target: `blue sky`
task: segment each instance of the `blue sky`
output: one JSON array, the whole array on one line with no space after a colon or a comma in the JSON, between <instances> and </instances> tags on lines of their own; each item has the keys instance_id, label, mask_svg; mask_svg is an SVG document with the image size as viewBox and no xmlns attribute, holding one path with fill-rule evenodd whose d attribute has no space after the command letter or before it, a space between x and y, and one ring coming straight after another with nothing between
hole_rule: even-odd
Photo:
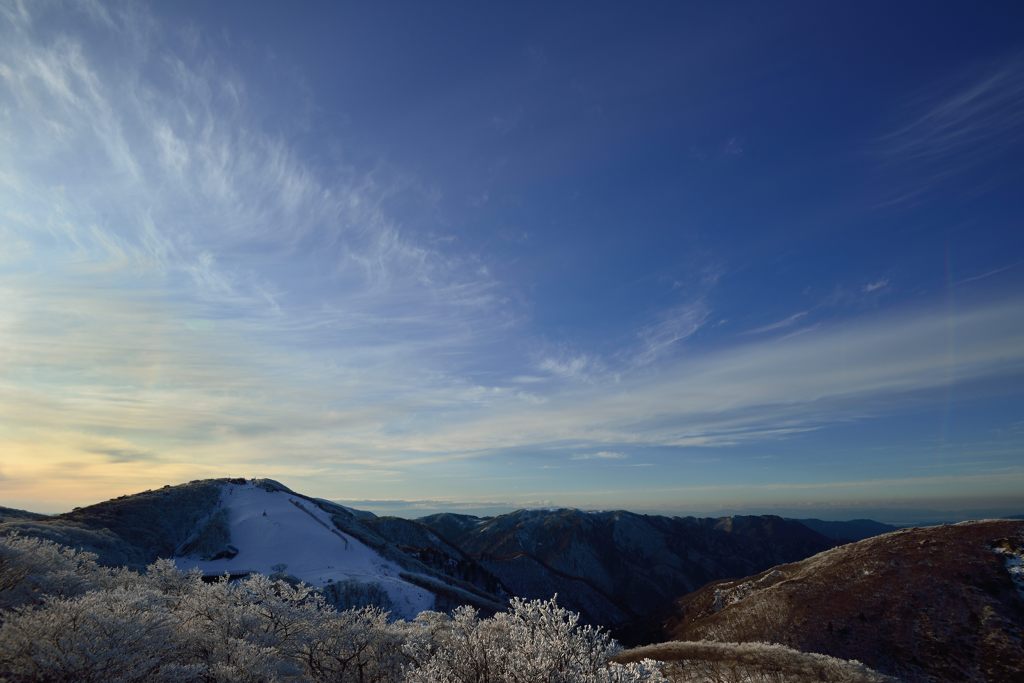
<instances>
[{"instance_id":1,"label":"blue sky","mask_svg":"<svg viewBox=\"0 0 1024 683\"><path fill-rule=\"evenodd\" d=\"M213 476L270 476L310 494L406 510L559 505L669 512L778 511L832 516L895 510L1024 511L1024 39L1024 11L1015 3L774 3L533 4L425 3L37 3L0 1L0 482L0 504L50 511L176 481Z\"/></svg>"}]
</instances>

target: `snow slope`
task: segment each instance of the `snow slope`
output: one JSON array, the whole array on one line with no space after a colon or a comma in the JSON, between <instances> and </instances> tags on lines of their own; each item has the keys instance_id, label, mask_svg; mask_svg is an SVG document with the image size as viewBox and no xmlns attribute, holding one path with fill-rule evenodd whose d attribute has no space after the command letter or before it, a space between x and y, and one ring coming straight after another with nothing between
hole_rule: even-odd
<instances>
[{"instance_id":1,"label":"snow slope","mask_svg":"<svg viewBox=\"0 0 1024 683\"><path fill-rule=\"evenodd\" d=\"M311 501L283 491L268 491L251 483L224 485L219 504L228 510L231 544L240 551L231 559L203 560L194 556L175 558L176 563L183 571L198 567L205 575L257 573L273 574L279 564L287 564L283 572L314 586L324 586L330 581L339 582L349 580L377 584L386 591L394 606L393 612L398 616L409 618L434 606L434 594L400 578L401 568L358 540L338 530L327 513Z\"/></svg>"}]
</instances>

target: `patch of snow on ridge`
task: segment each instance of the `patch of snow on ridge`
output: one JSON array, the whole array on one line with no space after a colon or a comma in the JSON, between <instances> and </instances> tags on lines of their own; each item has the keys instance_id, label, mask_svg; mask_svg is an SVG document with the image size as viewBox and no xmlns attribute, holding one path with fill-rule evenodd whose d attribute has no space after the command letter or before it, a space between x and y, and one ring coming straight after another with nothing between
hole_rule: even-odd
<instances>
[{"instance_id":1,"label":"patch of snow on ridge","mask_svg":"<svg viewBox=\"0 0 1024 683\"><path fill-rule=\"evenodd\" d=\"M432 609L434 605L433 594L400 578L401 568L358 540L338 530L328 514L311 501L283 491L268 491L251 484L225 484L219 504L228 510L231 544L240 550L235 557L204 561L194 556L176 558L175 563L183 570L197 568L206 575L260 573L269 575L278 571L278 565L287 565L283 572L313 586L322 587L330 581L339 582L348 580L378 584L388 595L393 604L396 616L412 618L422 611Z\"/></svg>"},{"instance_id":2,"label":"patch of snow on ridge","mask_svg":"<svg viewBox=\"0 0 1024 683\"><path fill-rule=\"evenodd\" d=\"M1005 565L1013 583L1021 597L1024 597L1024 550L1011 548L1006 546L992 548L997 553L1004 556Z\"/></svg>"},{"instance_id":3,"label":"patch of snow on ridge","mask_svg":"<svg viewBox=\"0 0 1024 683\"><path fill-rule=\"evenodd\" d=\"M717 613L726 607L741 601L757 590L763 587L769 582L785 575L777 570L771 570L759 579L736 583L729 586L715 589L713 597L713 612Z\"/></svg>"}]
</instances>

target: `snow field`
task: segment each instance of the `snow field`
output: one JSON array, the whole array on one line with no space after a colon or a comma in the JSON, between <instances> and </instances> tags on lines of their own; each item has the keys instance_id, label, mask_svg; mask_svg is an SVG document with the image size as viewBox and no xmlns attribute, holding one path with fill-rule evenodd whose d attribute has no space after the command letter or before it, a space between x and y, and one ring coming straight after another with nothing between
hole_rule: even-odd
<instances>
[{"instance_id":1,"label":"snow field","mask_svg":"<svg viewBox=\"0 0 1024 683\"><path fill-rule=\"evenodd\" d=\"M412 618L422 611L432 609L435 603L433 594L400 578L401 568L358 540L338 530L328 514L309 500L281 491L269 492L248 482L244 485L226 484L222 490L220 505L228 510L231 544L240 551L231 559L204 560L193 556L175 558L176 566L186 571L195 567L206 575L260 573L269 575L279 570L278 565L287 565L282 571L312 586L323 587L330 581L339 582L349 580L377 584L386 591L393 604L395 616Z\"/></svg>"}]
</instances>

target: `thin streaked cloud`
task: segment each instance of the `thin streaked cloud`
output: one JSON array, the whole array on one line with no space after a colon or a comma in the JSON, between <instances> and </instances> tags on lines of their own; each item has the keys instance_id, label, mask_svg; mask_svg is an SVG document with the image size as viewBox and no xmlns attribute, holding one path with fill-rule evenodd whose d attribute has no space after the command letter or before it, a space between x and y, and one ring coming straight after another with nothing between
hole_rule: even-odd
<instances>
[{"instance_id":1,"label":"thin streaked cloud","mask_svg":"<svg viewBox=\"0 0 1024 683\"><path fill-rule=\"evenodd\" d=\"M810 312L806 310L794 313L782 319L766 325L749 330L743 333L747 335L754 335L767 333L789 328L793 326L808 316Z\"/></svg>"},{"instance_id":2,"label":"thin streaked cloud","mask_svg":"<svg viewBox=\"0 0 1024 683\"><path fill-rule=\"evenodd\" d=\"M636 333L641 343L634 356L633 361L635 365L647 365L677 350L677 345L697 333L708 321L711 311L704 300L700 300L671 308L662 313L657 321L643 327Z\"/></svg>"},{"instance_id":3,"label":"thin streaked cloud","mask_svg":"<svg viewBox=\"0 0 1024 683\"><path fill-rule=\"evenodd\" d=\"M907 105L910 120L876 140L876 152L890 173L899 175L884 203L890 205L920 202L925 195L947 186L959 178L957 192L973 192L983 188L964 178L966 173L984 164L994 163L1024 142L1024 59L1018 53L1001 60L969 68L926 90L918 92ZM990 177L989 184L998 180Z\"/></svg>"},{"instance_id":4,"label":"thin streaked cloud","mask_svg":"<svg viewBox=\"0 0 1024 683\"><path fill-rule=\"evenodd\" d=\"M991 277L1014 269L1024 263L1024 261L1017 261L1017 262L1001 267L988 270L984 272L966 277L955 281L953 284L960 285L987 279Z\"/></svg>"},{"instance_id":5,"label":"thin streaked cloud","mask_svg":"<svg viewBox=\"0 0 1024 683\"><path fill-rule=\"evenodd\" d=\"M573 460L621 460L630 457L626 454L618 451L595 451L597 452L577 454L570 457Z\"/></svg>"},{"instance_id":6,"label":"thin streaked cloud","mask_svg":"<svg viewBox=\"0 0 1024 683\"><path fill-rule=\"evenodd\" d=\"M886 278L880 278L880 279L868 282L862 288L862 292L870 294L871 293L883 290L889 287L889 280Z\"/></svg>"}]
</instances>

